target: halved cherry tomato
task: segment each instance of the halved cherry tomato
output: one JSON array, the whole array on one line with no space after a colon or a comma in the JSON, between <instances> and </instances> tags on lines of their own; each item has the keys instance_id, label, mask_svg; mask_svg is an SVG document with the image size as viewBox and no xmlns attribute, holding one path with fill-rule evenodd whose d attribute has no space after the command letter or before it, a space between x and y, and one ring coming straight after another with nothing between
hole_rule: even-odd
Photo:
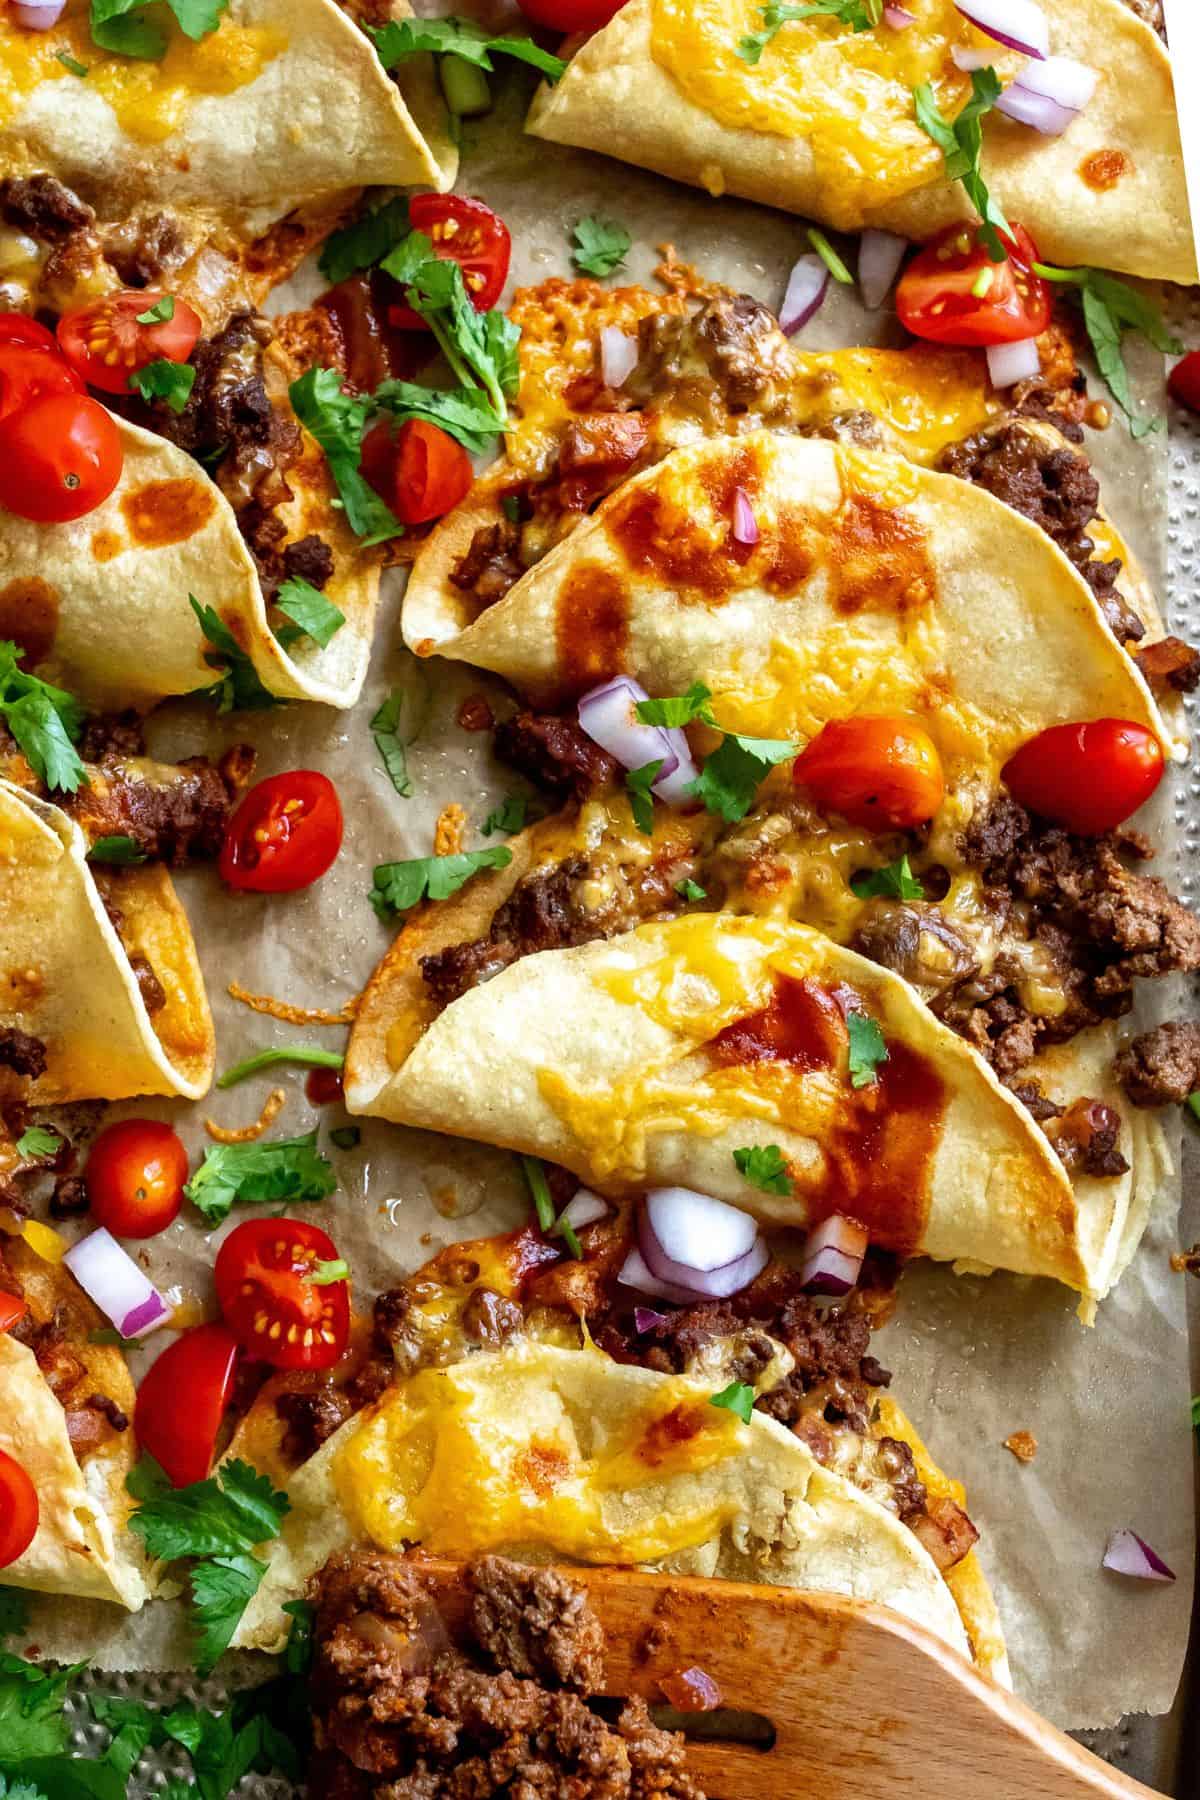
<instances>
[{"instance_id":1,"label":"halved cherry tomato","mask_svg":"<svg viewBox=\"0 0 1200 1800\"><path fill-rule=\"evenodd\" d=\"M22 337L8 337L0 330L0 420L4 420L39 398L46 396L85 392L84 382L59 354L52 339L47 343ZM43 329L28 321L38 332Z\"/></svg>"},{"instance_id":2,"label":"halved cherry tomato","mask_svg":"<svg viewBox=\"0 0 1200 1800\"><path fill-rule=\"evenodd\" d=\"M361 462L363 475L404 524L418 524L441 518L465 497L473 482L472 464L464 448L440 428L424 420L406 420L394 436L391 422L385 419L372 428L364 441Z\"/></svg>"},{"instance_id":3,"label":"halved cherry tomato","mask_svg":"<svg viewBox=\"0 0 1200 1800\"><path fill-rule=\"evenodd\" d=\"M64 315L56 328L62 354L90 385L110 393L128 393L131 374L154 361L186 362L200 336L202 322L198 313L182 299L151 290L124 290L101 298L76 311ZM170 318L143 324L141 318L163 306L171 310Z\"/></svg>"},{"instance_id":4,"label":"halved cherry tomato","mask_svg":"<svg viewBox=\"0 0 1200 1800\"><path fill-rule=\"evenodd\" d=\"M36 522L59 523L74 520L95 510L117 486L123 467L123 449L115 422L99 402L80 392L41 395L0 422L0 508Z\"/></svg>"},{"instance_id":5,"label":"halved cherry tomato","mask_svg":"<svg viewBox=\"0 0 1200 1800\"><path fill-rule=\"evenodd\" d=\"M947 228L922 249L904 270L895 295L900 321L914 336L954 346L986 346L1039 336L1049 325L1052 308L1050 286L1032 271L1039 252L1022 226L1014 226L1007 261L993 263L973 227L960 225Z\"/></svg>"},{"instance_id":6,"label":"halved cherry tomato","mask_svg":"<svg viewBox=\"0 0 1200 1800\"><path fill-rule=\"evenodd\" d=\"M231 1393L239 1350L238 1340L226 1324L214 1321L190 1328L164 1350L144 1377L137 1391L134 1423L138 1443L156 1459L174 1486L185 1486L208 1477L218 1436Z\"/></svg>"},{"instance_id":7,"label":"halved cherry tomato","mask_svg":"<svg viewBox=\"0 0 1200 1800\"><path fill-rule=\"evenodd\" d=\"M920 723L900 715L852 717L828 722L809 743L793 765L794 783L809 789L821 810L840 814L854 824L876 831L913 828L933 818L945 794L942 764L935 744Z\"/></svg>"},{"instance_id":8,"label":"halved cherry tomato","mask_svg":"<svg viewBox=\"0 0 1200 1800\"><path fill-rule=\"evenodd\" d=\"M337 1263L339 1254L332 1239L317 1227L295 1219L252 1219L238 1226L222 1244L214 1267L217 1296L226 1320L249 1355L280 1368L324 1369L333 1365L345 1350L349 1332L349 1285L345 1278L322 1284L313 1279L321 1263Z\"/></svg>"},{"instance_id":9,"label":"halved cherry tomato","mask_svg":"<svg viewBox=\"0 0 1200 1800\"><path fill-rule=\"evenodd\" d=\"M14 342L32 344L59 354L57 341L53 332L28 315L14 312L0 312L0 343Z\"/></svg>"},{"instance_id":10,"label":"halved cherry tomato","mask_svg":"<svg viewBox=\"0 0 1200 1800\"><path fill-rule=\"evenodd\" d=\"M519 0L522 12L537 25L567 35L579 32L592 32L607 24L620 8L625 0Z\"/></svg>"},{"instance_id":11,"label":"halved cherry tomato","mask_svg":"<svg viewBox=\"0 0 1200 1800\"><path fill-rule=\"evenodd\" d=\"M476 309L484 313L494 306L504 288L511 260L511 236L503 220L481 201L466 196L425 193L414 196L408 204L411 228L428 236L439 259L456 261L463 270L465 288ZM388 307L387 321L393 328L427 330L426 322L406 304L396 304Z\"/></svg>"},{"instance_id":12,"label":"halved cherry tomato","mask_svg":"<svg viewBox=\"0 0 1200 1800\"><path fill-rule=\"evenodd\" d=\"M1154 793L1164 773L1164 755L1155 734L1137 723L1113 719L1066 724L1046 729L1022 746L1006 764L1001 777L1015 798L1030 811L1084 836L1100 835L1123 823Z\"/></svg>"},{"instance_id":13,"label":"halved cherry tomato","mask_svg":"<svg viewBox=\"0 0 1200 1800\"><path fill-rule=\"evenodd\" d=\"M345 821L335 786L322 772L297 770L266 778L248 791L230 821L218 861L219 873L226 882L237 889L268 893L292 892L309 886L326 873L336 859L342 842Z\"/></svg>"},{"instance_id":14,"label":"halved cherry tomato","mask_svg":"<svg viewBox=\"0 0 1200 1800\"><path fill-rule=\"evenodd\" d=\"M30 1545L37 1531L39 1519L39 1502L35 1487L25 1468L6 1452L0 1450L0 1567L6 1567L16 1561Z\"/></svg>"},{"instance_id":15,"label":"halved cherry tomato","mask_svg":"<svg viewBox=\"0 0 1200 1800\"><path fill-rule=\"evenodd\" d=\"M174 1220L182 1205L183 1187L188 1175L188 1157L183 1145L171 1127L156 1120L135 1118L110 1125L99 1134L89 1154L84 1176L92 1217L115 1236L142 1239L156 1235Z\"/></svg>"},{"instance_id":16,"label":"halved cherry tomato","mask_svg":"<svg viewBox=\"0 0 1200 1800\"><path fill-rule=\"evenodd\" d=\"M1172 396L1178 403L1195 412L1200 412L1200 350L1193 350L1174 366L1168 378L1168 387Z\"/></svg>"},{"instance_id":17,"label":"halved cherry tomato","mask_svg":"<svg viewBox=\"0 0 1200 1800\"><path fill-rule=\"evenodd\" d=\"M0 1332L7 1332L24 1317L27 1310L27 1303L20 1297L5 1290L0 1290Z\"/></svg>"}]
</instances>

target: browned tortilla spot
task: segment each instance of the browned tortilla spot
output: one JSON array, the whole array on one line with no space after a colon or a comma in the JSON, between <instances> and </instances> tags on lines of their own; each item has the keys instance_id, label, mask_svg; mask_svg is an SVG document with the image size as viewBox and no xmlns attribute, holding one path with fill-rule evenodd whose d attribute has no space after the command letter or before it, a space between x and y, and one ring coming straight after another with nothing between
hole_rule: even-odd
<instances>
[{"instance_id":1,"label":"browned tortilla spot","mask_svg":"<svg viewBox=\"0 0 1200 1800\"><path fill-rule=\"evenodd\" d=\"M927 552L925 535L918 521L905 509L887 505L869 493L850 492L838 516L831 546L834 606L844 615L866 610L904 615L917 608L931 606L936 598L936 575Z\"/></svg>"},{"instance_id":2,"label":"browned tortilla spot","mask_svg":"<svg viewBox=\"0 0 1200 1800\"><path fill-rule=\"evenodd\" d=\"M120 504L134 542L146 547L163 547L190 539L203 528L214 512L216 503L212 493L199 483L185 477L147 483L127 495Z\"/></svg>"},{"instance_id":3,"label":"browned tortilla spot","mask_svg":"<svg viewBox=\"0 0 1200 1800\"><path fill-rule=\"evenodd\" d=\"M557 615L557 637L563 685L571 692L583 691L622 669L628 640L629 598L619 578L600 565L583 563L573 571L564 584Z\"/></svg>"},{"instance_id":4,"label":"browned tortilla spot","mask_svg":"<svg viewBox=\"0 0 1200 1800\"><path fill-rule=\"evenodd\" d=\"M1110 191L1132 167L1132 161L1124 151L1116 149L1103 149L1091 153L1080 165L1079 172L1084 182L1096 191Z\"/></svg>"},{"instance_id":5,"label":"browned tortilla spot","mask_svg":"<svg viewBox=\"0 0 1200 1800\"><path fill-rule=\"evenodd\" d=\"M0 640L11 640L24 650L26 665L31 666L43 660L49 653L54 643L58 624L59 602L57 591L40 577L16 579L0 590Z\"/></svg>"},{"instance_id":6,"label":"browned tortilla spot","mask_svg":"<svg viewBox=\"0 0 1200 1800\"><path fill-rule=\"evenodd\" d=\"M120 553L123 547L123 541L119 534L109 529L101 529L94 534L91 541L92 555L97 562L103 563L111 560Z\"/></svg>"}]
</instances>

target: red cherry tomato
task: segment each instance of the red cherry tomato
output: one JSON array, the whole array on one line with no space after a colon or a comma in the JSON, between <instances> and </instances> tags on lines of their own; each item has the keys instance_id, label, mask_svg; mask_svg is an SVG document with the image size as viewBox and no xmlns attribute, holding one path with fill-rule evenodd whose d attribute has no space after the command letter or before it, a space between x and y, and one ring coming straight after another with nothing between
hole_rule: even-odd
<instances>
[{"instance_id":1,"label":"red cherry tomato","mask_svg":"<svg viewBox=\"0 0 1200 1800\"><path fill-rule=\"evenodd\" d=\"M1200 350L1194 350L1187 354L1173 368L1168 378L1168 387L1173 398L1184 407L1200 413Z\"/></svg>"},{"instance_id":2,"label":"red cherry tomato","mask_svg":"<svg viewBox=\"0 0 1200 1800\"><path fill-rule=\"evenodd\" d=\"M534 23L546 29L568 35L580 32L594 32L610 21L625 0L519 0L522 12Z\"/></svg>"},{"instance_id":3,"label":"red cherry tomato","mask_svg":"<svg viewBox=\"0 0 1200 1800\"><path fill-rule=\"evenodd\" d=\"M205 1323L187 1330L159 1356L141 1382L136 1399L134 1427L140 1446L156 1459L174 1486L185 1486L208 1477L218 1436L232 1389L239 1348L236 1337L225 1323Z\"/></svg>"},{"instance_id":4,"label":"red cherry tomato","mask_svg":"<svg viewBox=\"0 0 1200 1800\"><path fill-rule=\"evenodd\" d=\"M993 263L972 227L961 225L948 228L926 245L906 267L896 290L897 311L902 324L917 337L949 345L984 346L1039 336L1049 325L1052 308L1050 286L1031 269L1040 256L1025 228L1015 225L1008 261Z\"/></svg>"},{"instance_id":5,"label":"red cherry tomato","mask_svg":"<svg viewBox=\"0 0 1200 1800\"><path fill-rule=\"evenodd\" d=\"M26 1302L21 1298L4 1290L0 1290L0 1332L8 1332L24 1316L27 1310Z\"/></svg>"},{"instance_id":6,"label":"red cherry tomato","mask_svg":"<svg viewBox=\"0 0 1200 1800\"><path fill-rule=\"evenodd\" d=\"M363 444L362 473L404 524L424 523L444 516L464 499L473 482L472 464L464 448L439 427L422 420L406 420L394 437L391 422L383 419L368 434Z\"/></svg>"},{"instance_id":7,"label":"red cherry tomato","mask_svg":"<svg viewBox=\"0 0 1200 1800\"><path fill-rule=\"evenodd\" d=\"M188 1175L188 1156L181 1141L170 1127L155 1120L134 1118L116 1123L103 1130L93 1144L84 1175L92 1217L115 1236L142 1239L156 1235L174 1220L182 1205L183 1187Z\"/></svg>"},{"instance_id":8,"label":"red cherry tomato","mask_svg":"<svg viewBox=\"0 0 1200 1800\"><path fill-rule=\"evenodd\" d=\"M334 1365L344 1351L350 1331L349 1284L344 1278L321 1284L312 1279L321 1264L340 1260L333 1240L313 1224L284 1218L250 1220L237 1227L221 1245L214 1268L217 1295L226 1320L249 1355L283 1369L323 1369Z\"/></svg>"},{"instance_id":9,"label":"red cherry tomato","mask_svg":"<svg viewBox=\"0 0 1200 1800\"><path fill-rule=\"evenodd\" d=\"M44 523L63 523L95 511L116 487L123 467L123 450L115 422L99 403L86 395L71 392L43 395L0 422L0 507L24 518Z\"/></svg>"},{"instance_id":10,"label":"red cherry tomato","mask_svg":"<svg viewBox=\"0 0 1200 1800\"><path fill-rule=\"evenodd\" d=\"M477 310L485 313L495 305L505 285L511 260L511 236L502 219L481 201L465 196L426 193L414 196L408 205L411 228L428 236L439 259L456 261L462 269L467 292ZM392 328L428 330L425 320L405 303L388 307L387 319Z\"/></svg>"},{"instance_id":11,"label":"red cherry tomato","mask_svg":"<svg viewBox=\"0 0 1200 1800\"><path fill-rule=\"evenodd\" d=\"M0 331L0 420L4 420L38 399L49 395L84 394L84 382L62 359L52 338L48 345L40 341L6 336ZM28 321L38 332L43 330L32 321Z\"/></svg>"},{"instance_id":12,"label":"red cherry tomato","mask_svg":"<svg viewBox=\"0 0 1200 1800\"><path fill-rule=\"evenodd\" d=\"M0 343L14 342L31 344L52 351L55 355L59 354L57 341L53 332L28 315L14 312L0 312Z\"/></svg>"},{"instance_id":13,"label":"red cherry tomato","mask_svg":"<svg viewBox=\"0 0 1200 1800\"><path fill-rule=\"evenodd\" d=\"M196 311L180 298L149 290L126 290L106 296L62 317L56 329L62 354L90 385L110 393L128 393L131 374L154 361L186 362L200 336L202 320ZM170 318L142 324L141 319L164 306L172 312Z\"/></svg>"},{"instance_id":14,"label":"red cherry tomato","mask_svg":"<svg viewBox=\"0 0 1200 1800\"><path fill-rule=\"evenodd\" d=\"M6 1452L0 1450L0 1567L7 1567L23 1555L35 1536L39 1520L39 1501L33 1482L23 1466Z\"/></svg>"},{"instance_id":15,"label":"red cherry tomato","mask_svg":"<svg viewBox=\"0 0 1200 1800\"><path fill-rule=\"evenodd\" d=\"M931 819L941 804L944 792L944 777L939 754L930 736L918 722L900 715L852 717L828 722L806 747L793 766L793 781L811 791L820 809L841 814L852 823L876 831L910 829Z\"/></svg>"},{"instance_id":16,"label":"red cherry tomato","mask_svg":"<svg viewBox=\"0 0 1200 1800\"><path fill-rule=\"evenodd\" d=\"M1135 813L1157 788L1165 769L1162 748L1154 734L1139 724L1114 718L1049 727L1021 747L1003 768L1002 778L1014 797L1032 812L1085 836L1100 835L1117 827Z\"/></svg>"},{"instance_id":17,"label":"red cherry tomato","mask_svg":"<svg viewBox=\"0 0 1200 1800\"><path fill-rule=\"evenodd\" d=\"M336 859L342 842L345 821L335 786L323 773L309 770L297 770L264 779L249 790L232 816L217 864L222 878L236 889L267 893L292 892L309 886L326 873Z\"/></svg>"}]
</instances>

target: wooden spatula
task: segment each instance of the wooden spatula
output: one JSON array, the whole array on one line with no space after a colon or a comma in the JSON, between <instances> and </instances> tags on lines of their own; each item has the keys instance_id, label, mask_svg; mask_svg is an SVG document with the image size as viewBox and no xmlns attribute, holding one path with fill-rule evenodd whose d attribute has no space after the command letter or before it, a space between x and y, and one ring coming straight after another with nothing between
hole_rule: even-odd
<instances>
[{"instance_id":1,"label":"wooden spatula","mask_svg":"<svg viewBox=\"0 0 1200 1800\"><path fill-rule=\"evenodd\" d=\"M938 1638L885 1608L848 1599L776 1587L573 1566L562 1573L585 1587L608 1637L606 1692L662 1704L661 1677L697 1665L717 1683L723 1708L766 1717L775 1730L769 1749L731 1741L690 1741L687 1766L711 1800L945 1800L1155 1800L1151 1790L1112 1769L981 1675ZM457 1564L430 1559L426 1567L451 1632L464 1623L469 1600ZM695 1715L719 1726L720 1715Z\"/></svg>"}]
</instances>

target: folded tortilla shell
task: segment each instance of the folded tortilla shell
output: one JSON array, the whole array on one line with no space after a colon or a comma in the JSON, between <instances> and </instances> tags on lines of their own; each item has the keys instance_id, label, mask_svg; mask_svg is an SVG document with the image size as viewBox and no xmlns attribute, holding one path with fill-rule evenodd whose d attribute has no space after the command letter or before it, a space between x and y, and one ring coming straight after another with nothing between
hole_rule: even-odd
<instances>
[{"instance_id":1,"label":"folded tortilla shell","mask_svg":"<svg viewBox=\"0 0 1200 1800\"><path fill-rule=\"evenodd\" d=\"M40 1039L47 1049L48 1067L24 1094L31 1105L155 1094L200 1098L211 1085L216 1050L213 1026L190 926L167 872L159 865L94 871L86 860L87 838L63 811L0 781L0 1018ZM145 955L167 998L164 1007L152 1014L147 1011L129 958ZM96 873L122 917L120 936L105 908Z\"/></svg>"},{"instance_id":2,"label":"folded tortilla shell","mask_svg":"<svg viewBox=\"0 0 1200 1800\"><path fill-rule=\"evenodd\" d=\"M949 47L986 48L1006 81L1024 62L970 29L949 0L913 0L918 21L911 35L883 29L862 44L853 32L829 41L823 23L786 26L755 67L738 57L737 41L763 24L757 0L708 0L692 9L681 0L627 0L609 24L586 41L557 85L539 89L526 123L533 135L623 159L693 185L797 212L850 232L876 226L919 240L973 214L960 183L946 180L942 155L917 124L910 91L933 72L945 115L953 119L970 93L969 77L956 78ZM1100 74L1095 94L1062 136L1046 136L993 112L985 118L982 174L1009 218L1025 224L1046 260L1065 265L1085 264L1189 284L1198 279L1170 62L1161 40L1120 0L1041 0L1053 54L1082 62ZM751 128L737 121L760 118L765 92L793 120L787 129ZM913 48L924 35L945 50L916 68Z\"/></svg>"},{"instance_id":3,"label":"folded tortilla shell","mask_svg":"<svg viewBox=\"0 0 1200 1800\"><path fill-rule=\"evenodd\" d=\"M305 637L285 649L271 630L259 577L229 502L197 461L162 437L118 419L125 460L121 481L98 509L69 524L41 524L4 514L0 546L0 637L11 637L26 649L25 667L72 692L91 710L147 709L163 698L210 687L221 677L188 598L212 607L253 663L262 684L273 694L349 708L359 695L368 663L379 584L378 553L363 550L331 502L329 479L322 454L307 436L300 460L287 471L294 498L277 510L291 540L315 531L333 548L336 567L324 591L346 620L323 649Z\"/></svg>"},{"instance_id":4,"label":"folded tortilla shell","mask_svg":"<svg viewBox=\"0 0 1200 1800\"><path fill-rule=\"evenodd\" d=\"M415 1375L344 1425L293 1478L288 1490L292 1509L270 1554L268 1573L239 1624L236 1645L279 1649L289 1623L281 1608L332 1552L360 1542L395 1550L414 1543L437 1555L465 1557L487 1549L534 1562L606 1563L799 1587L883 1603L924 1625L966 1655L969 1641L953 1597L926 1551L893 1514L838 1475L821 1468L801 1439L756 1411L749 1424L712 1405L705 1385L613 1362L599 1352L527 1344ZM663 1417L684 1408L693 1431L668 1444L660 1441Z\"/></svg>"}]
</instances>

